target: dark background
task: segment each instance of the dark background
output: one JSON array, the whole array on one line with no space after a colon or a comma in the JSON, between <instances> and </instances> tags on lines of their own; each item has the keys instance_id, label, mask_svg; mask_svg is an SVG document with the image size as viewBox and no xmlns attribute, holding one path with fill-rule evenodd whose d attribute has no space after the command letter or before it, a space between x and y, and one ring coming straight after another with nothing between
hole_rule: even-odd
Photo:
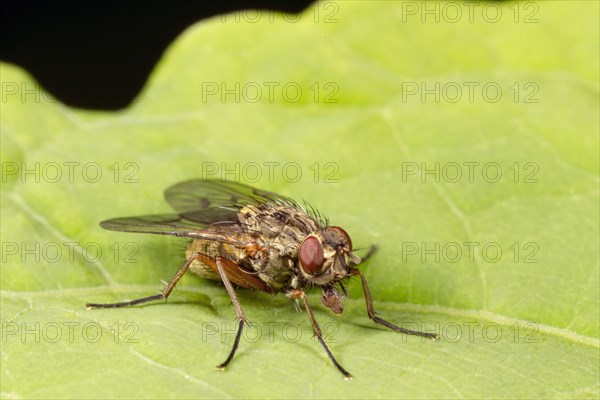
<instances>
[{"instance_id":1,"label":"dark background","mask_svg":"<svg viewBox=\"0 0 600 400\"><path fill-rule=\"evenodd\" d=\"M297 13L309 6L313 1L304 0L268 1L264 0L234 1L217 1L116 2L106 1L93 3L70 1L62 2L23 0L0 4L2 19L0 26L0 60L17 64L31 73L52 96L71 106L96 109L113 110L127 106L137 95L165 49L187 27L200 20L219 14L246 9L259 9Z\"/></svg>"}]
</instances>

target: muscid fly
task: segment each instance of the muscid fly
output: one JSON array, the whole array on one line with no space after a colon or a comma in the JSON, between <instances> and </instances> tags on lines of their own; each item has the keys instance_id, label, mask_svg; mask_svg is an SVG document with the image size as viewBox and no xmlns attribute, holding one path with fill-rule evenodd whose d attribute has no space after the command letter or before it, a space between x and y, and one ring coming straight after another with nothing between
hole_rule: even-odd
<instances>
[{"instance_id":1,"label":"muscid fly","mask_svg":"<svg viewBox=\"0 0 600 400\"><path fill-rule=\"evenodd\" d=\"M176 212L172 214L117 218L101 222L101 227L109 230L179 236L193 239L186 251L186 260L161 293L127 302L104 304L89 303L87 308L112 308L130 306L156 300L167 299L177 283L188 269L203 278L222 281L235 309L239 323L233 346L226 360L216 367L223 370L231 361L237 349L244 326L248 322L233 285L272 293L283 292L290 300L301 300L306 310L316 337L333 363L346 379L352 378L351 374L339 364L323 339L320 328L309 305L305 290L316 286L322 289L321 302L335 314L343 313L343 297L348 296L342 282L353 276L358 276L361 280L369 318L375 322L398 332L437 339L437 334L414 331L399 327L377 316L364 275L356 266L362 261L353 251L352 242L347 232L340 227L331 225L311 206L303 207L290 198L237 183L212 180L191 180L174 185L165 191L166 200ZM373 246L367 257L375 251Z\"/></svg>"}]
</instances>

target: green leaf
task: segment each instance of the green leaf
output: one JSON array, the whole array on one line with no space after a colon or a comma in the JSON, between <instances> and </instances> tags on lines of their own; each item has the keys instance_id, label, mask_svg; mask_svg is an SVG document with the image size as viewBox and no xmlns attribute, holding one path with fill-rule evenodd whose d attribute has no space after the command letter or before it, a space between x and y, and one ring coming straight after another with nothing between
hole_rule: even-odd
<instances>
[{"instance_id":1,"label":"green leaf","mask_svg":"<svg viewBox=\"0 0 600 400\"><path fill-rule=\"evenodd\" d=\"M599 398L599 301L598 2L495 3L321 2L298 17L250 12L213 18L188 29L165 54L138 101L122 112L102 113L70 109L58 103L19 68L2 63L2 157L1 392L3 398L367 398ZM185 239L103 231L97 222L110 217L169 212L161 192L174 182L200 177L235 179L310 202L351 233L356 248L377 244L380 250L363 266L380 316L405 327L440 332L440 343L400 335L373 324L367 317L359 282L352 281L344 315L334 318L320 304L318 290L309 297L334 355L356 378L345 382L314 338L305 312L299 314L284 297L239 290L240 301L254 326L246 332L237 355L225 373L214 370L232 346L236 315L222 286L187 274L166 303L111 310L85 310L85 302L113 302L155 294L182 264Z\"/></svg>"}]
</instances>

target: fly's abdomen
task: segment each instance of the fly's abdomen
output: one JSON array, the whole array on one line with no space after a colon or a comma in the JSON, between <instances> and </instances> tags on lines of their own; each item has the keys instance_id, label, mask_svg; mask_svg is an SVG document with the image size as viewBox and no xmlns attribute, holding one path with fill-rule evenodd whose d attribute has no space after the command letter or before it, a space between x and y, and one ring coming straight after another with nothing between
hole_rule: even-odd
<instances>
[{"instance_id":1,"label":"fly's abdomen","mask_svg":"<svg viewBox=\"0 0 600 400\"><path fill-rule=\"evenodd\" d=\"M220 252L221 244L213 241L193 240L186 250L186 258L190 258L196 253L201 253L206 254L212 257L216 257ZM196 258L189 267L190 271L199 276L205 279L217 280L221 280L217 272Z\"/></svg>"}]
</instances>

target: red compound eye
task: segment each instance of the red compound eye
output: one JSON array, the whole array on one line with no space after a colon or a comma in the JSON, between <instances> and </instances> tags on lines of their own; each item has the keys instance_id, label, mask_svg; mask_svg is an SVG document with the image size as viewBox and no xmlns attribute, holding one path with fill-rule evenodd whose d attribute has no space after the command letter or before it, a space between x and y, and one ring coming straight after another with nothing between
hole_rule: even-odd
<instances>
[{"instance_id":1,"label":"red compound eye","mask_svg":"<svg viewBox=\"0 0 600 400\"><path fill-rule=\"evenodd\" d=\"M324 263L324 252L320 242L315 236L308 236L303 242L300 247L299 254L300 266L304 272L310 275L314 275L320 271Z\"/></svg>"}]
</instances>

